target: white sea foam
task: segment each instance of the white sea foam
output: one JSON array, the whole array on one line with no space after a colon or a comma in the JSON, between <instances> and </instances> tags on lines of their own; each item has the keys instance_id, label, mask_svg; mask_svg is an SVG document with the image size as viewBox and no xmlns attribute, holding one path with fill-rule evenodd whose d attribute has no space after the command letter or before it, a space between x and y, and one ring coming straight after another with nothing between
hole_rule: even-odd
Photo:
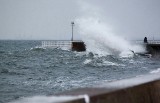
<instances>
[{"instance_id":1,"label":"white sea foam","mask_svg":"<svg viewBox=\"0 0 160 103\"><path fill-rule=\"evenodd\" d=\"M107 61L103 61L103 64L106 65L114 66L118 66L121 65L113 62Z\"/></svg>"},{"instance_id":2,"label":"white sea foam","mask_svg":"<svg viewBox=\"0 0 160 103\"><path fill-rule=\"evenodd\" d=\"M133 56L133 53L129 50L133 50L135 52L144 52L144 50L141 46L137 45L132 45L126 40L121 36L117 35L119 34L114 34L114 31L110 28L112 27L106 24L108 23L102 22L103 18L101 14L96 10L98 9L92 9L94 8L98 8L88 4L84 2L82 4L81 2L81 7L84 14L82 17L76 19L76 23L78 26L79 33L82 35L82 38L85 43L87 46L87 51L91 51L91 52L103 55L113 54L114 55L125 56L123 57L129 56Z\"/></svg>"},{"instance_id":3,"label":"white sea foam","mask_svg":"<svg viewBox=\"0 0 160 103\"><path fill-rule=\"evenodd\" d=\"M87 59L82 63L87 64L89 64L92 60L91 59Z\"/></svg>"},{"instance_id":4,"label":"white sea foam","mask_svg":"<svg viewBox=\"0 0 160 103\"><path fill-rule=\"evenodd\" d=\"M85 102L88 103L90 102L89 96L85 94L85 95L71 96L41 96L27 97L20 98L20 99L16 101L10 102L8 103L58 103L67 102L78 99L84 98Z\"/></svg>"},{"instance_id":5,"label":"white sea foam","mask_svg":"<svg viewBox=\"0 0 160 103\"><path fill-rule=\"evenodd\" d=\"M43 49L47 49L44 47L40 46L36 46L36 47L30 49L30 50L34 50Z\"/></svg>"},{"instance_id":6,"label":"white sea foam","mask_svg":"<svg viewBox=\"0 0 160 103\"><path fill-rule=\"evenodd\" d=\"M159 73L160 72L160 68L157 69L150 72L151 73Z\"/></svg>"}]
</instances>

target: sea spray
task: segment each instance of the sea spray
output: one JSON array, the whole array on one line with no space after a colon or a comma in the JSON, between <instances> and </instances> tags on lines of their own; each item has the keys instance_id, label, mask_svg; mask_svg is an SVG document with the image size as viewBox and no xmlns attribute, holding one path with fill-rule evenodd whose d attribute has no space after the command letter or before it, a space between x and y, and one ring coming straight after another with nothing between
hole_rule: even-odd
<instances>
[{"instance_id":1,"label":"sea spray","mask_svg":"<svg viewBox=\"0 0 160 103\"><path fill-rule=\"evenodd\" d=\"M132 50L136 52L140 52L144 49L139 46L135 45L131 45L128 41L117 35L116 35L110 31L105 23L99 22L99 19L97 18L91 17L89 18L81 18L76 20L77 25L78 23L80 34L82 35L83 39L87 46L87 50L98 54L102 54L106 55L107 54L111 54L116 55L114 54L123 55L128 54L132 55L133 53L129 50Z\"/></svg>"},{"instance_id":2,"label":"sea spray","mask_svg":"<svg viewBox=\"0 0 160 103\"><path fill-rule=\"evenodd\" d=\"M134 45L130 43L121 36L114 34L113 31L109 25L106 24L108 23L102 22L104 17L96 10L101 10L99 9L93 9L94 7L93 5L89 5L85 2L84 2L80 4L82 10L84 14L82 17L76 19L76 23L78 26L78 30L80 35L82 35L82 38L85 43L87 47L87 51L102 55L112 55L127 56L131 56L135 55L130 51L139 52L144 52L144 48L138 45ZM84 9L85 6L85 11ZM95 8L97 8L96 6ZM86 12L87 10L87 14Z\"/></svg>"}]
</instances>

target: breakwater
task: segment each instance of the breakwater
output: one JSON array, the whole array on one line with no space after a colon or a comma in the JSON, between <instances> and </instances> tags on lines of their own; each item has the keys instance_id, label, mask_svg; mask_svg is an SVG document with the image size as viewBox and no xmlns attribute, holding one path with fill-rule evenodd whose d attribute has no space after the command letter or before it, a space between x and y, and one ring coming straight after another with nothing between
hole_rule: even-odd
<instances>
[{"instance_id":1,"label":"breakwater","mask_svg":"<svg viewBox=\"0 0 160 103\"><path fill-rule=\"evenodd\" d=\"M59 48L67 48L73 51L76 51L81 52L86 51L87 47L85 43L86 42L84 42L80 40L73 41L65 40L52 40L50 41L42 41L42 47L46 47ZM147 43L143 43L143 41L136 41L137 44L142 45L146 48L147 54L150 54L155 55L160 54L160 42L158 41L150 41Z\"/></svg>"},{"instance_id":2,"label":"breakwater","mask_svg":"<svg viewBox=\"0 0 160 103\"><path fill-rule=\"evenodd\" d=\"M157 56L160 57L157 55L160 55L160 40L148 40L145 44L144 41L140 40L137 40L132 43L134 44L135 43L139 45L141 45L145 48L146 52L146 54L150 54L155 57ZM143 55L143 54L142 53L142 55Z\"/></svg>"},{"instance_id":3,"label":"breakwater","mask_svg":"<svg viewBox=\"0 0 160 103\"><path fill-rule=\"evenodd\" d=\"M94 88L87 88L79 89L62 93L57 95L73 96L86 95L88 95L87 102L90 103L160 103L160 73L156 73L158 74L146 75L144 76L127 79L111 82L107 83L99 84L100 85ZM79 98L77 99L65 102L62 103L86 103L86 98Z\"/></svg>"},{"instance_id":4,"label":"breakwater","mask_svg":"<svg viewBox=\"0 0 160 103\"><path fill-rule=\"evenodd\" d=\"M148 44L144 44L146 45L146 49L149 54L155 55L159 55L160 53L160 44L154 44L150 43L152 44L149 43Z\"/></svg>"}]
</instances>

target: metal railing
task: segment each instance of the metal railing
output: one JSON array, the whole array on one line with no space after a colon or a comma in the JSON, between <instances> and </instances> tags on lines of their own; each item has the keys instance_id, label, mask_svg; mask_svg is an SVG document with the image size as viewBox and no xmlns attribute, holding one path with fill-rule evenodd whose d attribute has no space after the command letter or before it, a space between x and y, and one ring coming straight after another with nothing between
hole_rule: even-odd
<instances>
[{"instance_id":1,"label":"metal railing","mask_svg":"<svg viewBox=\"0 0 160 103\"><path fill-rule=\"evenodd\" d=\"M148 43L151 44L160 44L160 40L149 40Z\"/></svg>"},{"instance_id":2,"label":"metal railing","mask_svg":"<svg viewBox=\"0 0 160 103\"><path fill-rule=\"evenodd\" d=\"M47 41L42 41L42 47L43 47L47 48L45 47L49 48L47 47L52 48L64 48L62 47L67 48L71 48L72 46L72 42L82 42L82 40L73 40L75 41L67 40L45 40Z\"/></svg>"},{"instance_id":3,"label":"metal railing","mask_svg":"<svg viewBox=\"0 0 160 103\"><path fill-rule=\"evenodd\" d=\"M66 48L71 48L72 42L73 41L65 40L53 40L49 41L42 41L42 47L46 47L55 48L61 48L66 47L64 48L68 47Z\"/></svg>"},{"instance_id":4,"label":"metal railing","mask_svg":"<svg viewBox=\"0 0 160 103\"><path fill-rule=\"evenodd\" d=\"M148 44L160 44L160 40L148 40ZM143 44L145 42L142 40L135 40L134 42L138 44Z\"/></svg>"}]
</instances>

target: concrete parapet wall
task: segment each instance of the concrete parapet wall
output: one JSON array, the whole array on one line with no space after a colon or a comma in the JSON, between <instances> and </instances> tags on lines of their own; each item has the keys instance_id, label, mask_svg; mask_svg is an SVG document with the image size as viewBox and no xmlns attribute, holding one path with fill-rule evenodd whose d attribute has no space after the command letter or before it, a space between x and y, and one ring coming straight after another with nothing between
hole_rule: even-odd
<instances>
[{"instance_id":1,"label":"concrete parapet wall","mask_svg":"<svg viewBox=\"0 0 160 103\"><path fill-rule=\"evenodd\" d=\"M94 88L84 88L66 92L64 93L58 94L61 95L69 95L73 96L84 95L88 95L89 102L86 102L85 98L81 98L67 102L63 102L66 103L160 103L160 75L159 73L157 74L149 75L127 79L117 81L113 82L105 83L103 85L99 84L101 86L98 86Z\"/></svg>"}]
</instances>

